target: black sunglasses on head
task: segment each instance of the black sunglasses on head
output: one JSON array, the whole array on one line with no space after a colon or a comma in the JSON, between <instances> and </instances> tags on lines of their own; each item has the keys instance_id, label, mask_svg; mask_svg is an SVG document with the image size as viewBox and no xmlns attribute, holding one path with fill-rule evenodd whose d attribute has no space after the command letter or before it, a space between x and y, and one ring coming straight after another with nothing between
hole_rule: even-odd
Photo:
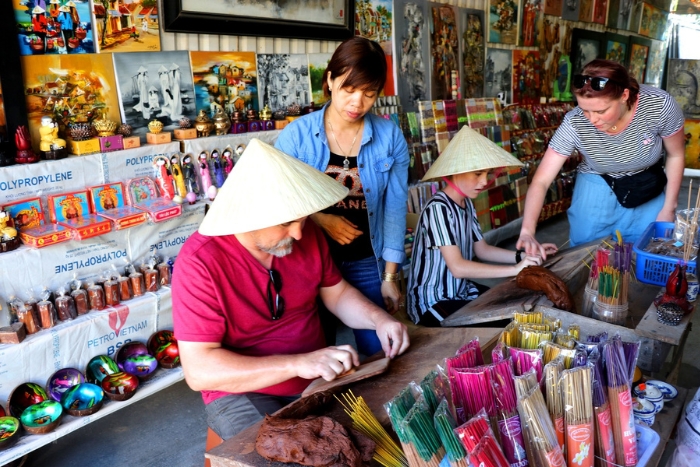
<instances>
[{"instance_id":1,"label":"black sunglasses on head","mask_svg":"<svg viewBox=\"0 0 700 467\"><path fill-rule=\"evenodd\" d=\"M281 276L276 270L270 269L268 271L269 275L269 279L267 290L267 302L269 311L270 311L272 320L277 320L281 318L285 308L285 303L283 298L280 294L282 286Z\"/></svg>"},{"instance_id":2,"label":"black sunglasses on head","mask_svg":"<svg viewBox=\"0 0 700 467\"><path fill-rule=\"evenodd\" d=\"M575 88L580 89L589 83L592 90L597 91L602 91L606 86L609 82L618 84L616 82L608 78L602 77L593 77L593 76L577 74L578 75L574 75L572 83Z\"/></svg>"}]
</instances>

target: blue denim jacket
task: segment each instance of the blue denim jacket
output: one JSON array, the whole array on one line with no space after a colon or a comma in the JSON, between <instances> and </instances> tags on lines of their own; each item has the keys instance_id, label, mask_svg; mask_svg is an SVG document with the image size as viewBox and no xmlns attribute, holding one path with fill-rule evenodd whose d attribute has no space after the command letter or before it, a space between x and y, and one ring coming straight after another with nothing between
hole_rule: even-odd
<instances>
[{"instance_id":1,"label":"blue denim jacket","mask_svg":"<svg viewBox=\"0 0 700 467\"><path fill-rule=\"evenodd\" d=\"M403 134L393 121L367 113L357 163L367 205L372 245L375 255L379 260L380 273L384 271L384 260L401 264L405 258L404 243L406 225L408 172L409 158L407 146ZM295 120L281 132L274 146L324 173L331 156L323 119L327 106L322 109Z\"/></svg>"}]
</instances>

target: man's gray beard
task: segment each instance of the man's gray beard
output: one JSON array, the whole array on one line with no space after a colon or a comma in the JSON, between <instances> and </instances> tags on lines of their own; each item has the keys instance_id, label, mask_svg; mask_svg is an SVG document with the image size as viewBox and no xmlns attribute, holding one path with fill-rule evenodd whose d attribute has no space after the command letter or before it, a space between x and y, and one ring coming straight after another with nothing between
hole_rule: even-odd
<instances>
[{"instance_id":1,"label":"man's gray beard","mask_svg":"<svg viewBox=\"0 0 700 467\"><path fill-rule=\"evenodd\" d=\"M277 243L277 244L272 247L268 248L262 246L258 244L256 246L262 251L272 255L279 258L286 256L292 252L294 239L291 236Z\"/></svg>"}]
</instances>

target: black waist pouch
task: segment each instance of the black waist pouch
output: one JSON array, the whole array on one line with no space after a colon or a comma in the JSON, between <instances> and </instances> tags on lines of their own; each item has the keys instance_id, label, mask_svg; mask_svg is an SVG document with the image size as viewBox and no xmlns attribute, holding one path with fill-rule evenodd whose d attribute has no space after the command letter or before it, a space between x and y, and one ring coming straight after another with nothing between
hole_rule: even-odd
<instances>
[{"instance_id":1,"label":"black waist pouch","mask_svg":"<svg viewBox=\"0 0 700 467\"><path fill-rule=\"evenodd\" d=\"M657 163L643 171L636 174L619 178L613 178L606 174L600 175L610 187L615 194L621 206L627 208L634 208L643 204L655 198L663 192L667 182L667 179L663 167L661 158Z\"/></svg>"}]
</instances>

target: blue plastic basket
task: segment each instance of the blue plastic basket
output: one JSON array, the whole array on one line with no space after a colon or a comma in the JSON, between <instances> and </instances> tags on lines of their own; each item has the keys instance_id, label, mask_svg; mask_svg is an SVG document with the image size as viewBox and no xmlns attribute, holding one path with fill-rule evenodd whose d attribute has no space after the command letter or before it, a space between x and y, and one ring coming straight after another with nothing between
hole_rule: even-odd
<instances>
[{"instance_id":1,"label":"blue plastic basket","mask_svg":"<svg viewBox=\"0 0 700 467\"><path fill-rule=\"evenodd\" d=\"M661 286L665 286L670 274L681 259L679 258L660 255L645 252L644 249L652 238L662 238L669 239L673 236L674 223L668 222L654 222L650 224L642 235L633 246L636 256L636 267L635 271L637 279L641 282ZM696 261L690 261L687 266L687 273L695 274L696 270Z\"/></svg>"}]
</instances>

